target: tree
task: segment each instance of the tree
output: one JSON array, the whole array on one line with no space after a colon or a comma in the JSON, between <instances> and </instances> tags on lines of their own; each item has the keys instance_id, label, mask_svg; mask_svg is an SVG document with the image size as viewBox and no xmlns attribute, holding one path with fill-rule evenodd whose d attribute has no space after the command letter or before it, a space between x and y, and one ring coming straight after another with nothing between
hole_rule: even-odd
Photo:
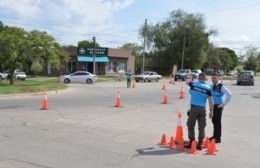
<instances>
[{"instance_id":1,"label":"tree","mask_svg":"<svg viewBox=\"0 0 260 168\"><path fill-rule=\"evenodd\" d=\"M18 68L22 69L26 67L28 61L33 62L33 64L38 64L45 65L50 64L55 67L59 69L61 60L68 61L68 55L62 49L60 45L55 41L53 37L49 35L45 32L37 31L39 30L34 30L30 32L26 32L24 29L16 27L5 27L3 31L0 32L0 60L4 68L10 70L10 84L13 84L13 77L12 77L14 70Z\"/></svg>"},{"instance_id":2,"label":"tree","mask_svg":"<svg viewBox=\"0 0 260 168\"><path fill-rule=\"evenodd\" d=\"M141 67L142 65L142 57L141 50L142 52L142 47L140 46L136 43L125 43L124 45L119 48L122 49L131 51L132 55L136 56L135 57L135 66L137 67Z\"/></svg>"},{"instance_id":3,"label":"tree","mask_svg":"<svg viewBox=\"0 0 260 168\"><path fill-rule=\"evenodd\" d=\"M24 65L26 58L26 54L27 46L26 39L27 33L24 29L16 27L9 27L4 29L4 30L0 32L0 61L2 64L3 68L11 70L10 71L10 84L13 84L13 74L16 68L20 68Z\"/></svg>"},{"instance_id":4,"label":"tree","mask_svg":"<svg viewBox=\"0 0 260 168\"><path fill-rule=\"evenodd\" d=\"M221 69L222 69L227 71L232 70L237 66L239 61L237 56L234 50L232 50L228 48L218 48L221 62L221 67L220 65Z\"/></svg>"},{"instance_id":5,"label":"tree","mask_svg":"<svg viewBox=\"0 0 260 168\"><path fill-rule=\"evenodd\" d=\"M181 10L177 10L172 12L167 20L161 23L157 23L155 26L151 25L146 26L142 26L140 30L140 36L147 38L148 44L152 44L154 54L158 55L158 59L160 60L161 66L170 68L173 64L177 64L180 68L183 60L183 67L186 68L196 69L200 69L207 60L207 54L209 46L209 37L217 32L212 30L206 31L206 27L203 16L202 14L190 14L185 12Z\"/></svg>"},{"instance_id":6,"label":"tree","mask_svg":"<svg viewBox=\"0 0 260 168\"><path fill-rule=\"evenodd\" d=\"M3 21L2 23L0 20L0 32L3 31L4 27Z\"/></svg>"},{"instance_id":7,"label":"tree","mask_svg":"<svg viewBox=\"0 0 260 168\"><path fill-rule=\"evenodd\" d=\"M88 40L82 40L84 41L79 41L78 43L78 47L92 48L96 47L100 47L100 45L98 43L94 44L94 42L86 41Z\"/></svg>"},{"instance_id":8,"label":"tree","mask_svg":"<svg viewBox=\"0 0 260 168\"><path fill-rule=\"evenodd\" d=\"M259 58L260 53L258 52L258 48L253 46L246 46L245 49L246 51L244 56L246 60L245 59L244 65L244 69L249 70L253 70L255 73L256 76L256 73L259 67L260 62Z\"/></svg>"}]
</instances>

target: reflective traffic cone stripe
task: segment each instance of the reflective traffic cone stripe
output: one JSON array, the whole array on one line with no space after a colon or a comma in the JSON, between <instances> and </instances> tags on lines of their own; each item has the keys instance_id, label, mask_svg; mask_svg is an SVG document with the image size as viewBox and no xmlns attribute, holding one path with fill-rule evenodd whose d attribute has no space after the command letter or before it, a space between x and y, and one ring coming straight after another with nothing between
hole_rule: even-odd
<instances>
[{"instance_id":1,"label":"reflective traffic cone stripe","mask_svg":"<svg viewBox=\"0 0 260 168\"><path fill-rule=\"evenodd\" d=\"M181 120L181 113L178 113L178 118L176 131L176 135L175 140L179 142L183 140L183 130Z\"/></svg>"},{"instance_id":2,"label":"reflective traffic cone stripe","mask_svg":"<svg viewBox=\"0 0 260 168\"><path fill-rule=\"evenodd\" d=\"M44 96L42 104L42 106L41 110L48 110L48 103L47 96L46 92L44 92Z\"/></svg>"}]
</instances>

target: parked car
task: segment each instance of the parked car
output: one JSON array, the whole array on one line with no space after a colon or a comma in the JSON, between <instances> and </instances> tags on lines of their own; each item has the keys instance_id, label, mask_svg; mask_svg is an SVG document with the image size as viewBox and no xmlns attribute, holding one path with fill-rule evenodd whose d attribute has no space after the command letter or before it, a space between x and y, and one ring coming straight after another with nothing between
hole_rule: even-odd
<instances>
[{"instance_id":1,"label":"parked car","mask_svg":"<svg viewBox=\"0 0 260 168\"><path fill-rule=\"evenodd\" d=\"M142 81L146 82L150 82L154 80L154 81L158 82L162 77L162 76L153 71L146 71L144 72L140 75L135 76L135 78L134 78L136 82Z\"/></svg>"},{"instance_id":2,"label":"parked car","mask_svg":"<svg viewBox=\"0 0 260 168\"><path fill-rule=\"evenodd\" d=\"M20 70L15 70L13 74L13 78L21 80L25 80L27 76L26 76L25 72L24 72ZM1 79L5 79L5 80L10 78L10 72L11 71L7 70L1 73L0 74Z\"/></svg>"},{"instance_id":3,"label":"parked car","mask_svg":"<svg viewBox=\"0 0 260 168\"><path fill-rule=\"evenodd\" d=\"M13 75L13 76L15 79L24 80L26 79L26 75L25 72L19 70L15 70L14 74Z\"/></svg>"},{"instance_id":4,"label":"parked car","mask_svg":"<svg viewBox=\"0 0 260 168\"><path fill-rule=\"evenodd\" d=\"M89 73L91 72L83 71L77 71L73 73L70 73L72 74L62 76L62 80L63 80L65 84L74 83L82 83L93 84L97 79L96 75Z\"/></svg>"},{"instance_id":5,"label":"parked car","mask_svg":"<svg viewBox=\"0 0 260 168\"><path fill-rule=\"evenodd\" d=\"M237 71L235 70L231 70L233 71L229 71L227 75L229 76L233 76L237 74Z\"/></svg>"},{"instance_id":6,"label":"parked car","mask_svg":"<svg viewBox=\"0 0 260 168\"><path fill-rule=\"evenodd\" d=\"M197 79L200 73L202 73L202 71L200 70L192 70L192 74L194 79Z\"/></svg>"},{"instance_id":7,"label":"parked car","mask_svg":"<svg viewBox=\"0 0 260 168\"><path fill-rule=\"evenodd\" d=\"M189 69L181 69L176 73L175 77L175 81L179 80L177 79L183 79L181 80L185 81L188 75L192 75L192 71Z\"/></svg>"},{"instance_id":8,"label":"parked car","mask_svg":"<svg viewBox=\"0 0 260 168\"><path fill-rule=\"evenodd\" d=\"M10 75L10 71L8 70L6 71L2 71L4 72L0 73L0 76L2 80L4 79L8 79Z\"/></svg>"},{"instance_id":9,"label":"parked car","mask_svg":"<svg viewBox=\"0 0 260 168\"><path fill-rule=\"evenodd\" d=\"M254 79L255 81L254 76L254 75L252 71L244 71L240 72L237 78L237 85L239 85L243 83L245 84L249 84L254 85Z\"/></svg>"}]
</instances>

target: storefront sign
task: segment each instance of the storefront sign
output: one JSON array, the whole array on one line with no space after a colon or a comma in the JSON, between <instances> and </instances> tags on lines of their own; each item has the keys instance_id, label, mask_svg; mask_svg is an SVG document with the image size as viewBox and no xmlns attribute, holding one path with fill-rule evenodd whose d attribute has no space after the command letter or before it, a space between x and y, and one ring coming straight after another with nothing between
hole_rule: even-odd
<instances>
[{"instance_id":1,"label":"storefront sign","mask_svg":"<svg viewBox=\"0 0 260 168\"><path fill-rule=\"evenodd\" d=\"M93 56L95 52L96 57L97 56L107 56L108 54L108 48L97 48L93 49L95 48L90 48L78 47L77 50L78 55L83 56Z\"/></svg>"}]
</instances>

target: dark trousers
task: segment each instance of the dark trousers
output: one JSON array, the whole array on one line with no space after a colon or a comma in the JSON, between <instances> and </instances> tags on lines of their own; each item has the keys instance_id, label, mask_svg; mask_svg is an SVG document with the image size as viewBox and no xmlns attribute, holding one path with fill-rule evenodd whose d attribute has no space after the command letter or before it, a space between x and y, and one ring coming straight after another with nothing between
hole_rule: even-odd
<instances>
[{"instance_id":1,"label":"dark trousers","mask_svg":"<svg viewBox=\"0 0 260 168\"><path fill-rule=\"evenodd\" d=\"M217 106L219 105L214 105L214 110L212 119L213 127L213 137L216 139L220 139L221 137L221 122L223 107L219 108Z\"/></svg>"},{"instance_id":2,"label":"dark trousers","mask_svg":"<svg viewBox=\"0 0 260 168\"><path fill-rule=\"evenodd\" d=\"M197 119L198 121L198 127L199 133L198 140L201 141L204 139L205 135L206 117L206 112L205 108L196 106L191 106L190 112L188 118L187 124L188 128L188 136L191 141L195 140L195 130L194 130Z\"/></svg>"},{"instance_id":3,"label":"dark trousers","mask_svg":"<svg viewBox=\"0 0 260 168\"><path fill-rule=\"evenodd\" d=\"M131 86L131 79L127 79L127 88L130 88Z\"/></svg>"}]
</instances>

